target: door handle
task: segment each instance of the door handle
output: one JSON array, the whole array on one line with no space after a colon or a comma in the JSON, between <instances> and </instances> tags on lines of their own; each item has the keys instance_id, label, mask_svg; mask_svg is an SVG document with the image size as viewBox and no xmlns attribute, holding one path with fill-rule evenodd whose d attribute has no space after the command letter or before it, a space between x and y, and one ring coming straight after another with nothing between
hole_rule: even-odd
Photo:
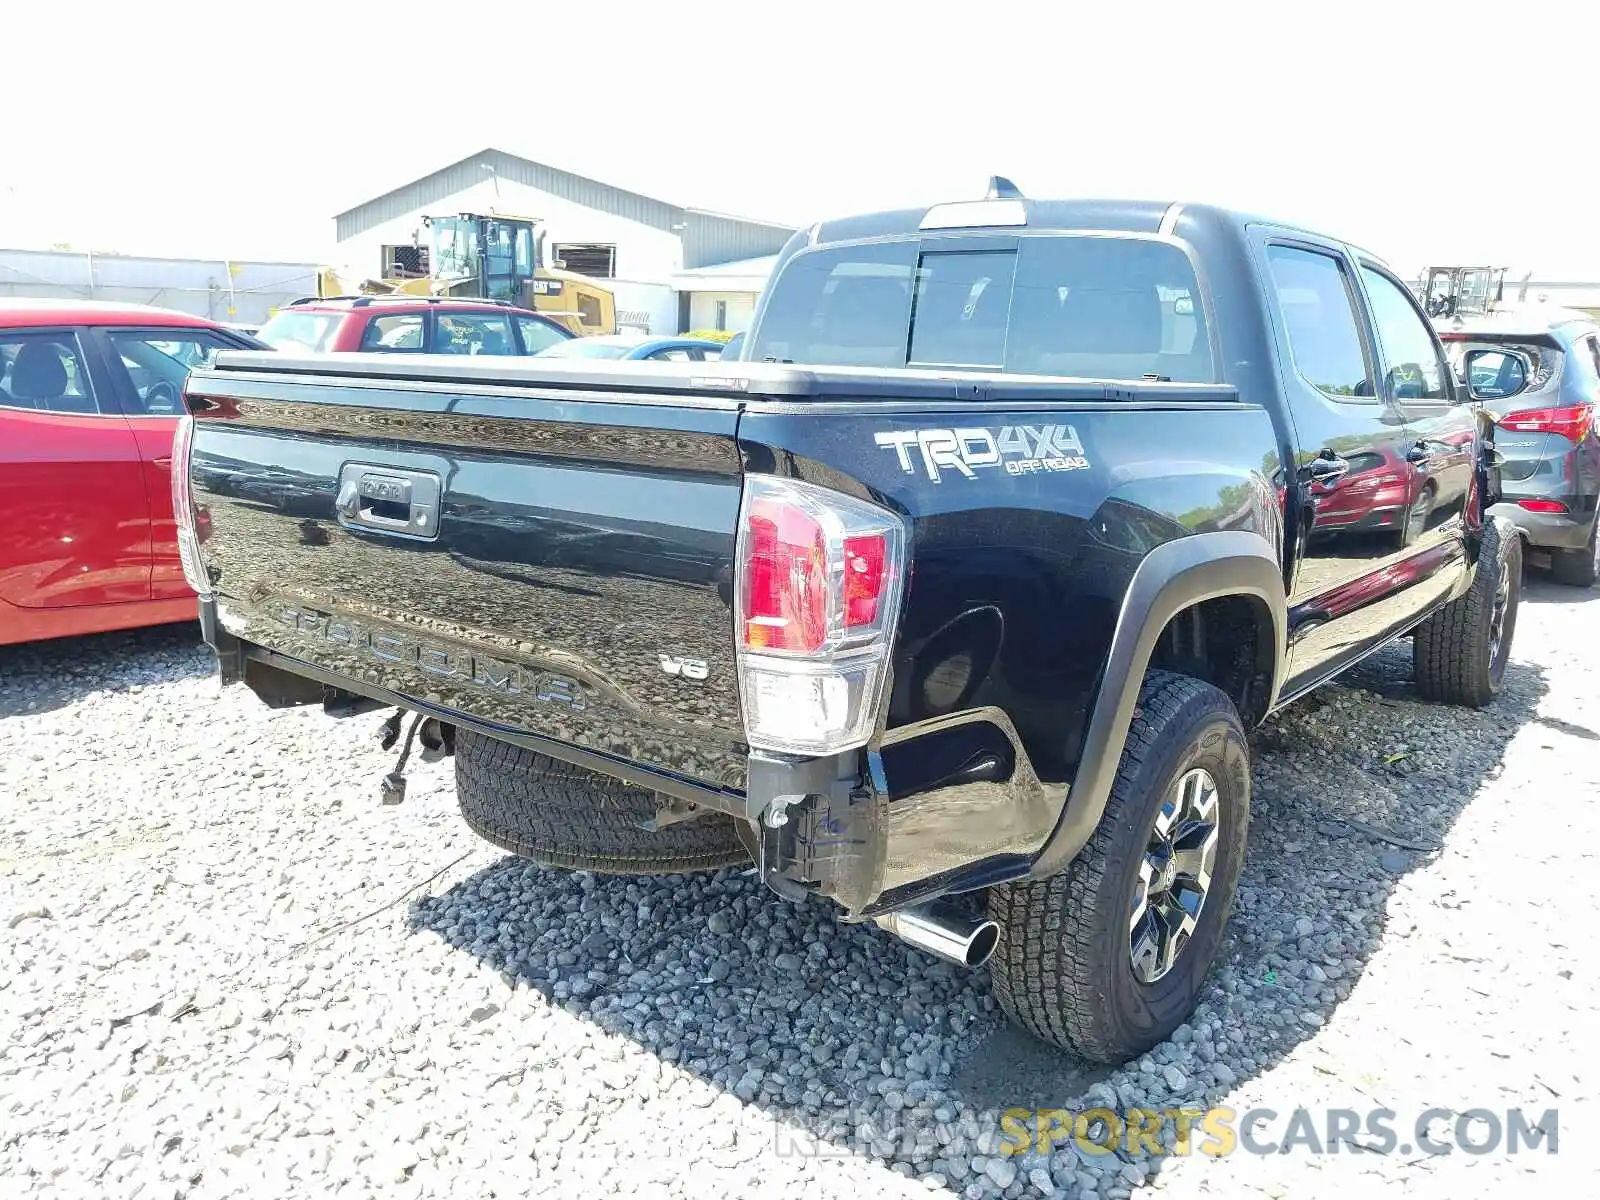
<instances>
[{"instance_id":1,"label":"door handle","mask_svg":"<svg viewBox=\"0 0 1600 1200\"><path fill-rule=\"evenodd\" d=\"M157 457L151 460L153 465L162 469L170 469L172 460L170 455L166 455Z\"/></svg>"},{"instance_id":2,"label":"door handle","mask_svg":"<svg viewBox=\"0 0 1600 1200\"><path fill-rule=\"evenodd\" d=\"M1348 460L1329 451L1325 451L1307 465L1306 470L1307 478L1313 482L1326 483L1342 478L1351 468Z\"/></svg>"}]
</instances>

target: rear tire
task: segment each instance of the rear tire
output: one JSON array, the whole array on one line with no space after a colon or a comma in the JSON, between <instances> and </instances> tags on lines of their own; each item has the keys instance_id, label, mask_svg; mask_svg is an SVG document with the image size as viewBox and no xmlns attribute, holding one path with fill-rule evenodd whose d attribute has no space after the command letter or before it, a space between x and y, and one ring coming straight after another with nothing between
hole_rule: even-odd
<instances>
[{"instance_id":1,"label":"rear tire","mask_svg":"<svg viewBox=\"0 0 1600 1200\"><path fill-rule=\"evenodd\" d=\"M1239 717L1228 697L1210 684L1163 670L1146 675L1119 769L1099 825L1078 857L1058 876L989 888L989 912L1001 927L1000 943L991 962L995 994L1006 1014L1038 1038L1103 1064L1126 1062L1162 1041L1191 1014L1221 941L1243 861L1249 818L1250 786L1248 747ZM1145 871L1159 836L1157 820L1172 801L1181 819L1183 787L1199 770L1215 785L1215 848L1197 920L1165 970L1151 980L1148 961L1135 964L1139 903L1152 897Z\"/></svg>"},{"instance_id":2,"label":"rear tire","mask_svg":"<svg viewBox=\"0 0 1600 1200\"><path fill-rule=\"evenodd\" d=\"M500 848L543 865L615 874L674 874L709 870L750 861L732 818L715 812L649 832L638 825L655 814L655 794L521 747L458 728L455 759L458 801L463 818L476 834Z\"/></svg>"},{"instance_id":3,"label":"rear tire","mask_svg":"<svg viewBox=\"0 0 1600 1200\"><path fill-rule=\"evenodd\" d=\"M1428 700L1480 708L1491 702L1500 690L1516 624L1522 581L1522 538L1509 523L1496 518L1486 523L1474 579L1467 593L1446 605L1417 627L1413 641L1414 676L1421 696Z\"/></svg>"},{"instance_id":4,"label":"rear tire","mask_svg":"<svg viewBox=\"0 0 1600 1200\"><path fill-rule=\"evenodd\" d=\"M1600 531L1600 516L1597 516L1590 533L1585 548L1576 550L1556 550L1551 552L1552 577L1558 583L1578 587L1592 587L1600 576L1600 539L1596 539Z\"/></svg>"}]
</instances>

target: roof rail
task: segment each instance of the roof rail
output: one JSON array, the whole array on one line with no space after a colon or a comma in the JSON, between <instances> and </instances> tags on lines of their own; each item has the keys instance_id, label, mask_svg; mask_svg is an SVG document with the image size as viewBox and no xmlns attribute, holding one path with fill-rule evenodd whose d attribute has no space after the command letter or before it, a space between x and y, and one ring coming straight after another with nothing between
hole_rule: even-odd
<instances>
[{"instance_id":1,"label":"roof rail","mask_svg":"<svg viewBox=\"0 0 1600 1200\"><path fill-rule=\"evenodd\" d=\"M432 295L422 296L399 293L366 295L358 297L336 297L336 299L353 299L353 307L362 307L378 302L401 302L433 304L454 303L481 304L505 307L515 307L513 302L505 299L464 296L447 296Z\"/></svg>"},{"instance_id":2,"label":"roof rail","mask_svg":"<svg viewBox=\"0 0 1600 1200\"><path fill-rule=\"evenodd\" d=\"M420 303L428 304L455 303L483 304L504 307L518 307L514 301L500 298L428 295L424 296L401 293L365 294L331 295L327 297L310 296L300 297L288 302L289 307L305 304L328 302L349 301L353 307L362 307L381 302Z\"/></svg>"}]
</instances>

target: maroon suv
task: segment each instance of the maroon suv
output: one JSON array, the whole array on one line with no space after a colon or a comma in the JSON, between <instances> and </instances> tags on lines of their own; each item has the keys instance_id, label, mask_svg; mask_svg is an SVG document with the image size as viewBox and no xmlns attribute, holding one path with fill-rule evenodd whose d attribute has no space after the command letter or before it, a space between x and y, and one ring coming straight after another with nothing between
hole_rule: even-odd
<instances>
[{"instance_id":1,"label":"maroon suv","mask_svg":"<svg viewBox=\"0 0 1600 1200\"><path fill-rule=\"evenodd\" d=\"M401 296L360 296L301 300L276 312L255 335L278 350L324 352L395 352L474 355L533 355L574 335L545 316L498 301Z\"/></svg>"}]
</instances>

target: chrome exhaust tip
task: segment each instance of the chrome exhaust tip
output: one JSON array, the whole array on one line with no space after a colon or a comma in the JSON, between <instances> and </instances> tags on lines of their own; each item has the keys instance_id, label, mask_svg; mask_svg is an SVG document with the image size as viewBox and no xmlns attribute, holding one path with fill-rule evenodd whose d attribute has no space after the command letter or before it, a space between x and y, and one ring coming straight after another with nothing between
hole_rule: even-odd
<instances>
[{"instance_id":1,"label":"chrome exhaust tip","mask_svg":"<svg viewBox=\"0 0 1600 1200\"><path fill-rule=\"evenodd\" d=\"M979 967L989 959L998 944L999 925L990 918L973 918L961 912L946 900L940 899L873 917L875 924L909 944L953 963L971 968Z\"/></svg>"}]
</instances>

